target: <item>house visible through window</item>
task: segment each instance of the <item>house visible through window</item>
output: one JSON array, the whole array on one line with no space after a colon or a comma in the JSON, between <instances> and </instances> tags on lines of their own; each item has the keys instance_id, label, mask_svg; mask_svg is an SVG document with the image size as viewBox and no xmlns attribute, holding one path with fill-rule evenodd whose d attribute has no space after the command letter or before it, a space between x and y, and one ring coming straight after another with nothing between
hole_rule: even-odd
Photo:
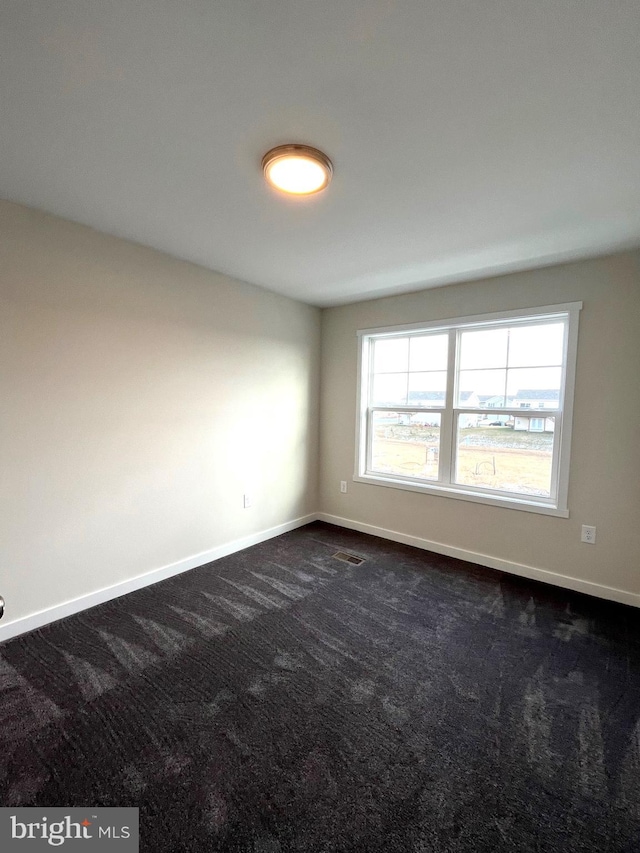
<instances>
[{"instance_id":1,"label":"house visible through window","mask_svg":"<svg viewBox=\"0 0 640 853\"><path fill-rule=\"evenodd\" d=\"M359 435L356 480L567 516L571 409L576 358L579 303L532 310L359 332L361 364L359 399Z\"/></svg>"}]
</instances>

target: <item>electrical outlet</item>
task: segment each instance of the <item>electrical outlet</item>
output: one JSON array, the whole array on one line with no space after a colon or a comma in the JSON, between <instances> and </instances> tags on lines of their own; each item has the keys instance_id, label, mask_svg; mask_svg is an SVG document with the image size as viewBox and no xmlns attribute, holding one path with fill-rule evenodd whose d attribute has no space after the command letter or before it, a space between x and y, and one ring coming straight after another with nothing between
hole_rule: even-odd
<instances>
[{"instance_id":1,"label":"electrical outlet","mask_svg":"<svg viewBox=\"0 0 640 853\"><path fill-rule=\"evenodd\" d=\"M581 542L589 544L595 544L596 538L596 526L582 525L581 532Z\"/></svg>"},{"instance_id":2,"label":"electrical outlet","mask_svg":"<svg viewBox=\"0 0 640 853\"><path fill-rule=\"evenodd\" d=\"M251 507L252 505L252 499L250 495L248 494L244 494L243 499L243 505L245 509Z\"/></svg>"},{"instance_id":3,"label":"electrical outlet","mask_svg":"<svg viewBox=\"0 0 640 853\"><path fill-rule=\"evenodd\" d=\"M340 492L344 494L348 493L347 492L347 481L340 481Z\"/></svg>"}]
</instances>

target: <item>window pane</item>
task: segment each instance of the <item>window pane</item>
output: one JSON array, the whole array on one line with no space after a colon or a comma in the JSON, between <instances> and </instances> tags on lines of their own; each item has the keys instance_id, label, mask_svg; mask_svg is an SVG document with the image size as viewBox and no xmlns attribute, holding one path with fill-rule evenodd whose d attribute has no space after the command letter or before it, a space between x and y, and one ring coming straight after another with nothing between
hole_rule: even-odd
<instances>
[{"instance_id":1,"label":"window pane","mask_svg":"<svg viewBox=\"0 0 640 853\"><path fill-rule=\"evenodd\" d=\"M448 335L430 335L428 336L410 338L410 353L409 370L414 371L433 371L446 370L448 357Z\"/></svg>"},{"instance_id":2,"label":"window pane","mask_svg":"<svg viewBox=\"0 0 640 853\"><path fill-rule=\"evenodd\" d=\"M555 323L520 327L515 327L510 330L509 349L509 367L558 366L562 364L563 356L564 324Z\"/></svg>"},{"instance_id":3,"label":"window pane","mask_svg":"<svg viewBox=\"0 0 640 853\"><path fill-rule=\"evenodd\" d=\"M396 374L381 374L373 376L373 405L407 405L407 384L408 374L404 373Z\"/></svg>"},{"instance_id":4,"label":"window pane","mask_svg":"<svg viewBox=\"0 0 640 853\"><path fill-rule=\"evenodd\" d=\"M433 372L415 373L409 374L409 386L408 401L409 405L418 406L444 406L445 402L446 384L446 372Z\"/></svg>"},{"instance_id":5,"label":"window pane","mask_svg":"<svg viewBox=\"0 0 640 853\"><path fill-rule=\"evenodd\" d=\"M399 372L408 370L409 347L409 339L405 337L403 338L396 338L376 340L374 346L374 373L388 373Z\"/></svg>"},{"instance_id":6,"label":"window pane","mask_svg":"<svg viewBox=\"0 0 640 853\"><path fill-rule=\"evenodd\" d=\"M561 379L561 368L518 368L508 370L507 389L508 405L518 408L557 408L559 404L559 399Z\"/></svg>"},{"instance_id":7,"label":"window pane","mask_svg":"<svg viewBox=\"0 0 640 853\"><path fill-rule=\"evenodd\" d=\"M374 472L426 480L438 480L438 461L440 445L440 413L425 412L416 414L388 412L373 412L372 420L371 470Z\"/></svg>"},{"instance_id":8,"label":"window pane","mask_svg":"<svg viewBox=\"0 0 640 853\"><path fill-rule=\"evenodd\" d=\"M458 422L455 483L513 493L524 496L550 497L555 417L533 418L517 416L500 425L486 415L460 415Z\"/></svg>"},{"instance_id":9,"label":"window pane","mask_svg":"<svg viewBox=\"0 0 640 853\"><path fill-rule=\"evenodd\" d=\"M505 406L504 400L506 380L506 370L462 370L459 375L458 406L480 407L484 405Z\"/></svg>"},{"instance_id":10,"label":"window pane","mask_svg":"<svg viewBox=\"0 0 640 853\"><path fill-rule=\"evenodd\" d=\"M507 352L508 328L495 329L478 331L463 331L460 336L460 357L459 361L461 369L474 368L483 368L506 367L507 363Z\"/></svg>"}]
</instances>

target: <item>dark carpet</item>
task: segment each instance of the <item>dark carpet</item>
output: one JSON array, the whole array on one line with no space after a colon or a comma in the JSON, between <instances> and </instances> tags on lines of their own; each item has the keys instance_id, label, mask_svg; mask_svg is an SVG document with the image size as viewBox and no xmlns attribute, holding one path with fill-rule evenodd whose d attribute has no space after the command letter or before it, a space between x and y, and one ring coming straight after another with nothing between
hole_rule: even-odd
<instances>
[{"instance_id":1,"label":"dark carpet","mask_svg":"<svg viewBox=\"0 0 640 853\"><path fill-rule=\"evenodd\" d=\"M640 623L638 611L504 575L476 566L317 522L201 568L59 622L0 646L0 798L3 806L140 806L141 850L264 853L298 851L366 851L444 853L456 851L572 851L606 853L640 851ZM366 558L360 567L333 558L338 549Z\"/></svg>"}]
</instances>

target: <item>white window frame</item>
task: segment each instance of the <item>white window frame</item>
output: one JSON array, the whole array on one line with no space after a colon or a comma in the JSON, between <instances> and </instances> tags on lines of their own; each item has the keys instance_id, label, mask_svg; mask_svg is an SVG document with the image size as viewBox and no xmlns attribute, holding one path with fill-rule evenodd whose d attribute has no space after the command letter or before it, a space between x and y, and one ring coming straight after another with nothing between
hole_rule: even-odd
<instances>
[{"instance_id":1,"label":"white window frame","mask_svg":"<svg viewBox=\"0 0 640 853\"><path fill-rule=\"evenodd\" d=\"M563 517L569 517L568 498L570 455L578 334L578 322L582 301L555 305L460 317L436 321L358 330L358 374L356 432L356 456L353 481L544 514ZM496 411L495 407L468 407L456 405L457 358L461 331L506 325L516 322L529 325L538 321L545 323L555 319L566 321L567 333L564 337L563 372L557 408L526 408L526 417L555 418L550 498L542 498L453 483L457 421L461 414L487 414ZM440 415L440 457L438 481L429 481L372 471L370 463L370 426L372 411L391 408L369 405L373 375L370 369L370 354L372 341L378 338L438 332L449 333L448 379L445 405L440 407L394 406L392 411L425 414L430 411ZM499 407L499 414L509 414L513 417L524 416L522 407Z\"/></svg>"}]
</instances>

